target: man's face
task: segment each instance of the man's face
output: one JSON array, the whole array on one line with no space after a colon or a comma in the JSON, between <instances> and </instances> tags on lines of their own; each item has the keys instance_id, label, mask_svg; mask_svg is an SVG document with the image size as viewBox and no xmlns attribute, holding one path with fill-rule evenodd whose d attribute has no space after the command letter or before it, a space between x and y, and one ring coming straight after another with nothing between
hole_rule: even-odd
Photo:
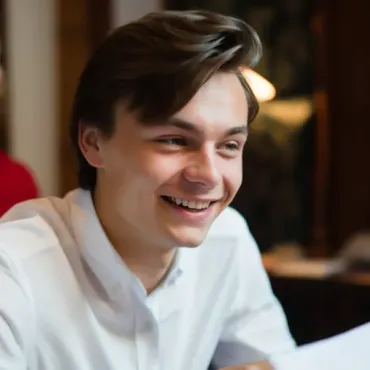
<instances>
[{"instance_id":1,"label":"man's face","mask_svg":"<svg viewBox=\"0 0 370 370\"><path fill-rule=\"evenodd\" d=\"M135 115L127 112L123 107L118 107L116 113L116 130L113 136L107 139L100 138L97 149L100 160L98 171L98 192L100 187L106 203L116 215L120 229L133 237L161 247L168 248L179 246L198 246L204 239L212 223L224 208L229 205L241 185L242 177L242 152L247 136L247 121L248 109L244 91L237 77L230 73L219 73L211 78L198 92L188 104L167 122L160 122L156 125L146 126L138 121Z\"/></svg>"}]
</instances>

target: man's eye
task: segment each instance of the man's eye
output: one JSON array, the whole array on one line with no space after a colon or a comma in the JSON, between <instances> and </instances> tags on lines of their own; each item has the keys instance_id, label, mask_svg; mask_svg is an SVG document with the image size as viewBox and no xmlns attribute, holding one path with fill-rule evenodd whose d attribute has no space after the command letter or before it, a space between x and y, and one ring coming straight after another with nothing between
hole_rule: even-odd
<instances>
[{"instance_id":1,"label":"man's eye","mask_svg":"<svg viewBox=\"0 0 370 370\"><path fill-rule=\"evenodd\" d=\"M224 148L229 151L236 151L240 149L240 147L239 143L235 141L230 141L232 142L228 142L224 144Z\"/></svg>"},{"instance_id":2,"label":"man's eye","mask_svg":"<svg viewBox=\"0 0 370 370\"><path fill-rule=\"evenodd\" d=\"M174 146L182 146L186 145L186 142L184 138L178 137L170 137L168 138L161 138L157 140L158 142L169 145Z\"/></svg>"},{"instance_id":3,"label":"man's eye","mask_svg":"<svg viewBox=\"0 0 370 370\"><path fill-rule=\"evenodd\" d=\"M237 141L229 141L220 145L219 150L221 154L227 158L234 158L239 156L242 151L243 145L243 144Z\"/></svg>"}]
</instances>

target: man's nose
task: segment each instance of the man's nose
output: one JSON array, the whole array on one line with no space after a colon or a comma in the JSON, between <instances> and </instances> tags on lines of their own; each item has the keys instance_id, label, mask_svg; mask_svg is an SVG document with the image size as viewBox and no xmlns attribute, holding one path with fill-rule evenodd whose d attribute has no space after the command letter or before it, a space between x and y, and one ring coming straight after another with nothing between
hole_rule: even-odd
<instances>
[{"instance_id":1,"label":"man's nose","mask_svg":"<svg viewBox=\"0 0 370 370\"><path fill-rule=\"evenodd\" d=\"M197 183L207 188L214 188L219 184L221 180L221 175L217 163L216 153L210 149L205 148L194 154L184 172L184 176L186 180L193 183Z\"/></svg>"}]
</instances>

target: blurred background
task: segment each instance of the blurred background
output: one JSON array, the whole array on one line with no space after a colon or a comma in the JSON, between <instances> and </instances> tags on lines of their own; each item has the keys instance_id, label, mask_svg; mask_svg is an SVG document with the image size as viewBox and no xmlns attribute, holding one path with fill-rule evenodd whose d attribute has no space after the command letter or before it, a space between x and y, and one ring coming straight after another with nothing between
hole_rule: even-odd
<instances>
[{"instance_id":1,"label":"blurred background","mask_svg":"<svg viewBox=\"0 0 370 370\"><path fill-rule=\"evenodd\" d=\"M233 204L246 218L260 249L275 292L283 304L293 334L300 344L328 337L370 320L370 130L369 119L370 87L370 33L368 29L370 2L365 0L28 0L0 0L1 87L0 126L0 149L15 161L22 164L33 176L42 195L62 195L76 186L74 155L67 134L71 104L79 75L88 57L109 30L154 10L165 9L208 9L243 18L257 30L263 42L264 56L254 71L245 71L261 103L261 112L252 126L245 153L243 186ZM0 192L7 182L0 162Z\"/></svg>"}]
</instances>

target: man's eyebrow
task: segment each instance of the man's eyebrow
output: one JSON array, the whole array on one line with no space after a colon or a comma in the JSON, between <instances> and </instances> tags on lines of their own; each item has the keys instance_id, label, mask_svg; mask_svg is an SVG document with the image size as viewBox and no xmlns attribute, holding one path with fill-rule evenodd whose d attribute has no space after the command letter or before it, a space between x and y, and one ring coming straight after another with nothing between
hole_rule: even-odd
<instances>
[{"instance_id":1,"label":"man's eyebrow","mask_svg":"<svg viewBox=\"0 0 370 370\"><path fill-rule=\"evenodd\" d=\"M191 132L197 134L203 134L203 131L198 128L196 124L180 118L173 117L164 122L164 126L173 126L185 131ZM237 126L231 128L227 130L226 131L224 135L226 137L240 134L247 135L248 133L248 127L246 123L245 125Z\"/></svg>"},{"instance_id":2,"label":"man's eyebrow","mask_svg":"<svg viewBox=\"0 0 370 370\"><path fill-rule=\"evenodd\" d=\"M171 117L173 118L169 118L164 124L166 126L173 126L185 131L188 131L194 133L200 134L203 132L193 123L179 118Z\"/></svg>"},{"instance_id":3,"label":"man's eyebrow","mask_svg":"<svg viewBox=\"0 0 370 370\"><path fill-rule=\"evenodd\" d=\"M235 135L240 134L248 135L248 126L246 125L242 125L240 126L232 127L232 128L226 131L226 135L224 136L231 136Z\"/></svg>"}]
</instances>

